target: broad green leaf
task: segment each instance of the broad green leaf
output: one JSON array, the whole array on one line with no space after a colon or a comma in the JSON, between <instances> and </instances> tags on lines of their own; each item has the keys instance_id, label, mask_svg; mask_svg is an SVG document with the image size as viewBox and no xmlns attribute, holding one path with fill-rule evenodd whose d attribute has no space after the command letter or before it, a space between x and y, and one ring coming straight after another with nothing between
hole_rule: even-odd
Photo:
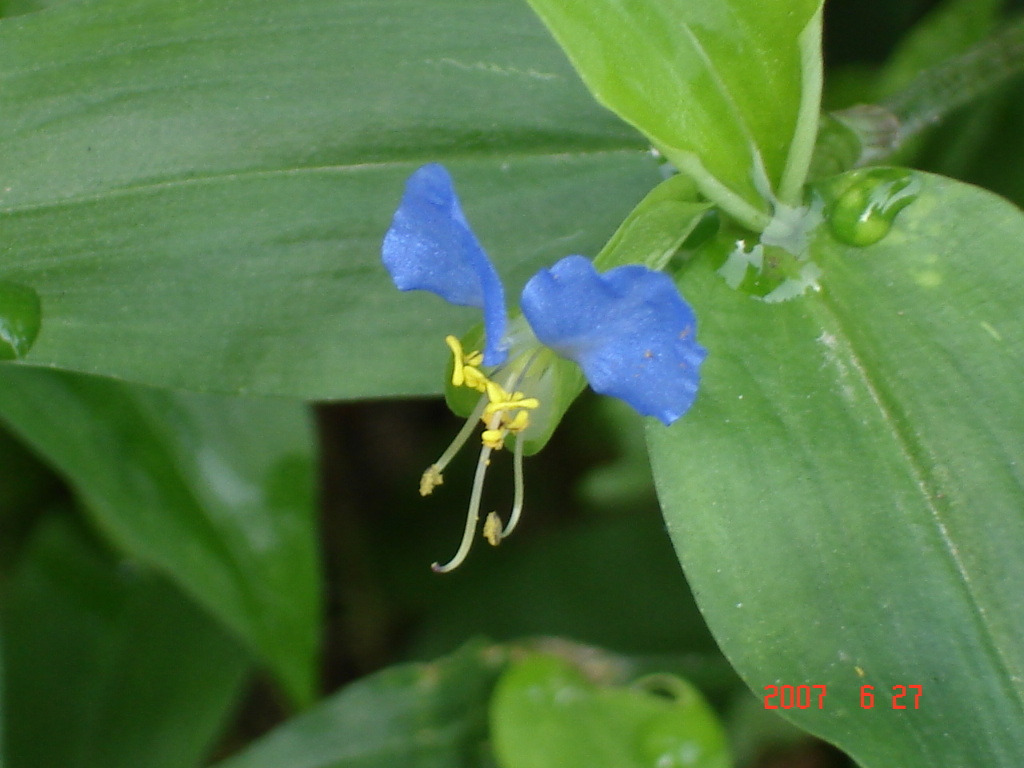
<instances>
[{"instance_id":1,"label":"broad green leaf","mask_svg":"<svg viewBox=\"0 0 1024 768\"><path fill-rule=\"evenodd\" d=\"M247 655L229 635L166 581L137 565L105 557L66 521L48 520L40 529L7 589L2 609L5 676L4 745L9 768L193 768L198 766L238 699L249 663Z\"/></svg>"},{"instance_id":2,"label":"broad green leaf","mask_svg":"<svg viewBox=\"0 0 1024 768\"><path fill-rule=\"evenodd\" d=\"M100 529L127 554L166 573L230 628L272 668L293 698L302 702L311 699L319 628L319 585L312 501L312 435L305 408L297 403L174 393L90 377L8 364L0 367L0 418L68 478Z\"/></svg>"},{"instance_id":3,"label":"broad green leaf","mask_svg":"<svg viewBox=\"0 0 1024 768\"><path fill-rule=\"evenodd\" d=\"M408 174L425 161L446 161L456 178L468 215L513 291L536 268L570 252L594 254L635 202L658 180L654 163L637 134L594 104L540 24L520 0L437 0L428 4L397 0L382 8L353 0L241 0L225 4L196 0L82 0L0 22L0 178L0 263L6 280L31 288L42 300L42 326L25 362L181 388L334 398L438 393L446 333L463 333L477 317L428 295L400 295L379 263L379 246Z\"/></svg>"},{"instance_id":4,"label":"broad green leaf","mask_svg":"<svg viewBox=\"0 0 1024 768\"><path fill-rule=\"evenodd\" d=\"M486 733L486 705L498 674L506 662L506 651L501 647L474 641L450 656L434 662L396 666L360 680L272 731L239 754L218 764L215 768L395 768L402 765L423 768L469 768L483 764Z\"/></svg>"},{"instance_id":5,"label":"broad green leaf","mask_svg":"<svg viewBox=\"0 0 1024 768\"><path fill-rule=\"evenodd\" d=\"M651 766L691 766L695 768L724 768L731 765L723 731L714 714L694 687L679 678L662 676L648 686L639 683L626 687L597 684L567 660L552 655L532 655L513 664L500 678L491 706L491 724L495 753L502 768L647 768Z\"/></svg>"},{"instance_id":6,"label":"broad green leaf","mask_svg":"<svg viewBox=\"0 0 1024 768\"><path fill-rule=\"evenodd\" d=\"M1020 245L1024 240L1024 214L993 194L941 177L919 174L920 197L899 213L890 235L864 249L845 246L823 233L813 252L824 273L819 294L771 305L732 290L699 258L685 274L684 283L699 315L699 339L710 350L696 407L672 429L652 426L647 430L656 481L672 538L703 612L726 655L759 697L767 685L826 685L825 706L780 711L799 725L841 746L863 767L948 768L976 765L1010 768L1024 763L1024 612L1019 594L1024 578L1024 417L1019 386L1024 370L1024 285L1020 278ZM924 686L917 710L910 690L907 710L893 709L894 686ZM873 685L874 707L861 708L860 690Z\"/></svg>"},{"instance_id":7,"label":"broad green leaf","mask_svg":"<svg viewBox=\"0 0 1024 768\"><path fill-rule=\"evenodd\" d=\"M729 204L733 197L754 216L753 225L763 228L756 218L765 215L772 189L788 202L795 202L806 173L817 125L821 85L820 0L790 0L768 3L757 0L719 0L715 2L668 0L527 0L551 30L597 99L646 134L658 149L681 170L693 177L706 195L719 204Z\"/></svg>"}]
</instances>

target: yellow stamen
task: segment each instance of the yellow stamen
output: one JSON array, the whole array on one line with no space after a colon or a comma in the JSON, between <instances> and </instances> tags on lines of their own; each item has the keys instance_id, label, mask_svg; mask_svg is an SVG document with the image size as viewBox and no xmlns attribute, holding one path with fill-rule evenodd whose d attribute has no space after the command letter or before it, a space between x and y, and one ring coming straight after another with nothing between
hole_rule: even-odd
<instances>
[{"instance_id":1,"label":"yellow stamen","mask_svg":"<svg viewBox=\"0 0 1024 768\"><path fill-rule=\"evenodd\" d=\"M488 429L483 431L481 436L483 445L493 450L500 450L504 444L504 438L508 431L499 427L494 429Z\"/></svg>"},{"instance_id":2,"label":"yellow stamen","mask_svg":"<svg viewBox=\"0 0 1024 768\"><path fill-rule=\"evenodd\" d=\"M435 487L443 484L443 477L440 469L437 464L433 464L425 470L421 477L419 489L421 496L425 496L430 495Z\"/></svg>"},{"instance_id":3,"label":"yellow stamen","mask_svg":"<svg viewBox=\"0 0 1024 768\"><path fill-rule=\"evenodd\" d=\"M529 425L529 412L526 410L519 410L514 417L508 418L507 414L503 418L503 427L514 434L525 430Z\"/></svg>"},{"instance_id":4,"label":"yellow stamen","mask_svg":"<svg viewBox=\"0 0 1024 768\"><path fill-rule=\"evenodd\" d=\"M491 404L503 402L509 400L512 396L499 384L491 380L486 380L486 384L485 389L488 399Z\"/></svg>"},{"instance_id":5,"label":"yellow stamen","mask_svg":"<svg viewBox=\"0 0 1024 768\"><path fill-rule=\"evenodd\" d=\"M471 366L463 366L462 373L462 377L463 385L483 393L489 380L478 368ZM453 377L453 385L454 383L454 375Z\"/></svg>"},{"instance_id":6,"label":"yellow stamen","mask_svg":"<svg viewBox=\"0 0 1024 768\"><path fill-rule=\"evenodd\" d=\"M452 386L462 386L464 382L464 358L463 349L460 341L454 335L449 335L445 337L445 342L453 354Z\"/></svg>"},{"instance_id":7,"label":"yellow stamen","mask_svg":"<svg viewBox=\"0 0 1024 768\"><path fill-rule=\"evenodd\" d=\"M522 393L515 393L506 400L502 401L491 401L486 407L484 412L485 416L504 411L508 411L520 409L535 409L539 407L540 403L536 398L527 398L523 397Z\"/></svg>"},{"instance_id":8,"label":"yellow stamen","mask_svg":"<svg viewBox=\"0 0 1024 768\"><path fill-rule=\"evenodd\" d=\"M491 450L485 446L481 451L477 464L463 536L459 547L452 559L443 565L435 562L431 567L436 573L446 573L458 567L464 560L470 550L479 516L479 512L485 476Z\"/></svg>"},{"instance_id":9,"label":"yellow stamen","mask_svg":"<svg viewBox=\"0 0 1024 768\"><path fill-rule=\"evenodd\" d=\"M464 386L474 389L480 392L484 392L488 380L486 376L479 368L483 360L483 355L480 351L465 352L460 340L452 335L445 336L445 342L453 354L452 385L457 387Z\"/></svg>"},{"instance_id":10,"label":"yellow stamen","mask_svg":"<svg viewBox=\"0 0 1024 768\"><path fill-rule=\"evenodd\" d=\"M420 482L420 494L426 496L443 483L442 472L460 447L467 441L478 419L485 425L481 435L482 448L478 461L462 540L455 555L446 564L433 563L433 570L442 573L454 570L468 555L478 521L484 478L493 451L502 449L509 435L514 435L514 498L510 517L504 525L496 512L491 512L484 521L481 534L495 547L515 529L521 514L524 500L522 432L530 426L530 412L540 406L539 399L505 387L515 387L521 382L531 362L501 384L490 379L481 369L483 355L480 351L466 352L456 336L446 336L445 341L453 355L452 386L472 388L483 395L454 441L436 462L424 472Z\"/></svg>"},{"instance_id":11,"label":"yellow stamen","mask_svg":"<svg viewBox=\"0 0 1024 768\"><path fill-rule=\"evenodd\" d=\"M513 507L507 523L500 535L503 539L510 535L517 525L523 509L525 489L524 490L523 459L524 439L517 435L515 442L513 463L514 471L514 494Z\"/></svg>"}]
</instances>

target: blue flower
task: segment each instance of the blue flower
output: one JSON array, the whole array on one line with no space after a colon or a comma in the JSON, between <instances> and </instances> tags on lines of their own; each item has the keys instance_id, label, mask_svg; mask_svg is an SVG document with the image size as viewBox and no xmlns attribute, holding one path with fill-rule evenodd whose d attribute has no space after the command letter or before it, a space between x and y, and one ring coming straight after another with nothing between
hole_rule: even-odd
<instances>
[{"instance_id":1,"label":"blue flower","mask_svg":"<svg viewBox=\"0 0 1024 768\"><path fill-rule=\"evenodd\" d=\"M520 304L528 329L520 320L516 331L510 334L501 279L465 219L449 173L440 165L429 164L413 173L382 245L382 260L399 290L427 290L454 304L478 307L484 312L485 343L482 352L467 352L453 335L446 340L455 358L452 383L482 393L477 408L449 450L424 474L420 491L425 495L442 482L441 471L471 433L476 420L484 420L483 445L462 547L451 562L434 570L449 571L464 559L476 525L484 472L491 451L500 449L509 435L514 436L516 496L509 522L503 527L493 512L484 525L484 534L494 545L512 531L522 507L522 434L530 429L532 414L542 413L542 371L537 371L538 352L546 347L577 364L594 391L622 399L643 415L653 416L669 426L693 405L699 382L699 368L707 352L695 340L696 318L669 276L640 265L621 266L600 274L589 259L574 254L535 274L523 289Z\"/></svg>"},{"instance_id":2,"label":"blue flower","mask_svg":"<svg viewBox=\"0 0 1024 768\"><path fill-rule=\"evenodd\" d=\"M639 265L626 265L599 275L590 260L580 256L567 256L549 269L542 269L527 282L521 297L521 309L539 341L579 365L592 389L599 393L623 399L642 415L655 416L668 426L682 416L692 405L697 394L699 367L707 353L695 340L695 316L668 276Z\"/></svg>"}]
</instances>

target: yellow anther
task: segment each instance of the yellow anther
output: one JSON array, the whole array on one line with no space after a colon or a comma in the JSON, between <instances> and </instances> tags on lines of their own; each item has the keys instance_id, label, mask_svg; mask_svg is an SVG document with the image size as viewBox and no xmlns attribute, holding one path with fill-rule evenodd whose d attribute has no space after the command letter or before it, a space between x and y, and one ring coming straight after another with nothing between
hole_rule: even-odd
<instances>
[{"instance_id":1,"label":"yellow anther","mask_svg":"<svg viewBox=\"0 0 1024 768\"><path fill-rule=\"evenodd\" d=\"M520 409L535 409L539 407L539 401L535 398L525 398L522 393L515 393L504 401L492 402L488 404L484 411L484 417L489 416L502 411L510 411Z\"/></svg>"},{"instance_id":2,"label":"yellow anther","mask_svg":"<svg viewBox=\"0 0 1024 768\"><path fill-rule=\"evenodd\" d=\"M490 381L478 368L470 366L464 366L462 370L462 377L465 386L476 390L481 393L485 392L486 386ZM464 384L461 383L456 386L461 386ZM453 374L453 385L455 378Z\"/></svg>"},{"instance_id":3,"label":"yellow anther","mask_svg":"<svg viewBox=\"0 0 1024 768\"><path fill-rule=\"evenodd\" d=\"M484 538L493 546L498 546L502 537L503 524L496 512L492 511L488 515L485 520L482 531Z\"/></svg>"},{"instance_id":4,"label":"yellow anther","mask_svg":"<svg viewBox=\"0 0 1024 768\"><path fill-rule=\"evenodd\" d=\"M421 477L419 489L421 496L425 496L430 495L435 487L443 484L443 477L438 465L434 464L426 469Z\"/></svg>"},{"instance_id":5,"label":"yellow anther","mask_svg":"<svg viewBox=\"0 0 1024 768\"><path fill-rule=\"evenodd\" d=\"M445 337L445 342L453 354L453 365L452 384L455 386L462 386L464 381L463 369L465 365L465 358L461 342L454 335L449 335Z\"/></svg>"},{"instance_id":6,"label":"yellow anther","mask_svg":"<svg viewBox=\"0 0 1024 768\"><path fill-rule=\"evenodd\" d=\"M500 450L504 444L504 439L507 433L507 429L502 428L484 430L481 434L482 442L484 446L493 450Z\"/></svg>"},{"instance_id":7,"label":"yellow anther","mask_svg":"<svg viewBox=\"0 0 1024 768\"><path fill-rule=\"evenodd\" d=\"M502 425L505 429L514 434L520 432L529 426L529 412L526 410L520 410L511 419L507 415L503 416L503 420Z\"/></svg>"},{"instance_id":8,"label":"yellow anther","mask_svg":"<svg viewBox=\"0 0 1024 768\"><path fill-rule=\"evenodd\" d=\"M465 352L459 339L452 335L445 336L445 342L453 354L452 386L466 386L483 393L488 379L479 368L483 360L483 355L480 351Z\"/></svg>"},{"instance_id":9,"label":"yellow anther","mask_svg":"<svg viewBox=\"0 0 1024 768\"><path fill-rule=\"evenodd\" d=\"M509 400L512 396L499 384L490 380L486 380L486 385L485 389L488 399L491 404L503 402Z\"/></svg>"}]
</instances>

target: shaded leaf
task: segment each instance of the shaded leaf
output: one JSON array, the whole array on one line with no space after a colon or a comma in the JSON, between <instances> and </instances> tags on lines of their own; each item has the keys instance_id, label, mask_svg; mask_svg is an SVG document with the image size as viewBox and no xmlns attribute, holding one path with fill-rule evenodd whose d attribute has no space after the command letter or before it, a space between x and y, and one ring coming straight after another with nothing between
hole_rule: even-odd
<instances>
[{"instance_id":1,"label":"shaded leaf","mask_svg":"<svg viewBox=\"0 0 1024 768\"><path fill-rule=\"evenodd\" d=\"M10 768L137 768L191 768L198 765L237 700L250 661L235 641L165 580L130 564L113 562L86 543L81 533L62 521L49 521L40 530L8 588L2 608L5 674L5 748Z\"/></svg>"},{"instance_id":2,"label":"shaded leaf","mask_svg":"<svg viewBox=\"0 0 1024 768\"><path fill-rule=\"evenodd\" d=\"M69 479L101 530L127 554L166 573L239 636L272 667L292 696L301 701L311 698L319 627L319 586L312 500L312 437L306 409L297 403L171 393L102 379L7 364L0 368L0 418Z\"/></svg>"},{"instance_id":3,"label":"shaded leaf","mask_svg":"<svg viewBox=\"0 0 1024 768\"><path fill-rule=\"evenodd\" d=\"M217 764L216 768L394 768L401 765L428 768L460 768L481 765L486 733L486 705L496 678L505 661L504 649L476 641L450 656L431 663L398 665L360 680L316 705L313 709L285 723L236 756Z\"/></svg>"}]
</instances>

